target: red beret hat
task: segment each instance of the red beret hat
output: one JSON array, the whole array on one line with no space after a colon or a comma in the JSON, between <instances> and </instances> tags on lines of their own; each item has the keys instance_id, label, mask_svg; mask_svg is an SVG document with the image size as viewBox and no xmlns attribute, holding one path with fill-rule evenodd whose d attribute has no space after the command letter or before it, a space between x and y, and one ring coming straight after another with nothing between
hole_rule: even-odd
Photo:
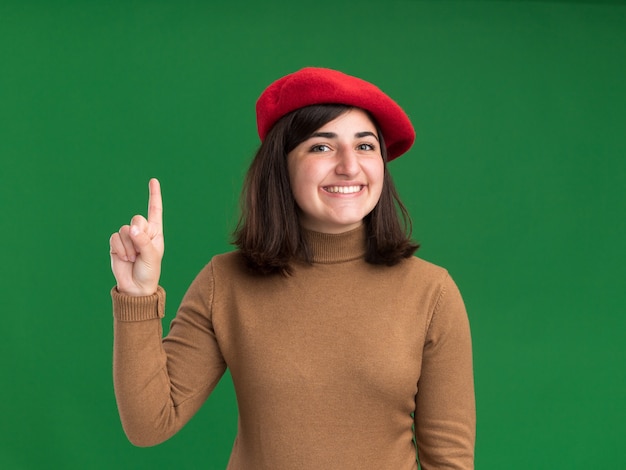
<instances>
[{"instance_id":1,"label":"red beret hat","mask_svg":"<svg viewBox=\"0 0 626 470\"><path fill-rule=\"evenodd\" d=\"M256 108L258 132L262 142L271 128L281 117L297 109L314 104L343 104L360 108L369 112L376 120L381 129L388 152L388 160L392 160L406 152L412 145L415 139L415 132L409 118L399 105L377 87L366 81L331 69L307 67L278 79L267 87L257 101Z\"/></svg>"}]
</instances>

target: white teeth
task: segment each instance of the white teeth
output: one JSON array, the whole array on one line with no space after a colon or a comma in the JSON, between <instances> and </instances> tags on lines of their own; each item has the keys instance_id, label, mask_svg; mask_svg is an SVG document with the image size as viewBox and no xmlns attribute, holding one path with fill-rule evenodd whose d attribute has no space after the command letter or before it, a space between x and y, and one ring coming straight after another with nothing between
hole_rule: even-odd
<instances>
[{"instance_id":1,"label":"white teeth","mask_svg":"<svg viewBox=\"0 0 626 470\"><path fill-rule=\"evenodd\" d=\"M338 193L347 194L359 192L362 188L361 184L356 186L329 186L324 188L327 192L332 193Z\"/></svg>"}]
</instances>

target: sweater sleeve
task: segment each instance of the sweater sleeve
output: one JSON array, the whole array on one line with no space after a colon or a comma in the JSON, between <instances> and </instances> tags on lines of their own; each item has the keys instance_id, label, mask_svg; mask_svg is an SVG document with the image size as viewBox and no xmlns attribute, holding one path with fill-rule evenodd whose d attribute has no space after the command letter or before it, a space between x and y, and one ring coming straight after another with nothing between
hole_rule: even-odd
<instances>
[{"instance_id":1,"label":"sweater sleeve","mask_svg":"<svg viewBox=\"0 0 626 470\"><path fill-rule=\"evenodd\" d=\"M448 275L443 283L429 323L424 346L421 375L418 384L415 415L415 433L420 463L422 470L445 469L465 470L474 468L475 423L475 403L471 344L469 323L464 304L458 289L452 279Z\"/></svg>"},{"instance_id":2,"label":"sweater sleeve","mask_svg":"<svg viewBox=\"0 0 626 470\"><path fill-rule=\"evenodd\" d=\"M211 317L211 308L213 296L213 281L211 263L198 274L185 295L167 336L163 338L161 319L164 315L165 293L161 287L153 296L133 297L122 295L114 288L112 292L114 323L114 344L113 373L115 393L122 425L130 441L137 446L151 446L165 441L179 430L196 412L208 397L225 371L226 365L219 348L213 328Z\"/></svg>"}]
</instances>

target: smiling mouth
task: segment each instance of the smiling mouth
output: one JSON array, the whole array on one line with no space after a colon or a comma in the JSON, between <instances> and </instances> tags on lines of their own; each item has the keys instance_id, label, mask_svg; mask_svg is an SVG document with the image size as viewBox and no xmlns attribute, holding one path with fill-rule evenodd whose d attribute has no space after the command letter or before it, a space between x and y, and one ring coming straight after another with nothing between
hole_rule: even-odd
<instances>
[{"instance_id":1,"label":"smiling mouth","mask_svg":"<svg viewBox=\"0 0 626 470\"><path fill-rule=\"evenodd\" d=\"M359 192L363 189L364 185L354 185L352 186L329 186L323 187L323 190L329 193L351 194Z\"/></svg>"}]
</instances>

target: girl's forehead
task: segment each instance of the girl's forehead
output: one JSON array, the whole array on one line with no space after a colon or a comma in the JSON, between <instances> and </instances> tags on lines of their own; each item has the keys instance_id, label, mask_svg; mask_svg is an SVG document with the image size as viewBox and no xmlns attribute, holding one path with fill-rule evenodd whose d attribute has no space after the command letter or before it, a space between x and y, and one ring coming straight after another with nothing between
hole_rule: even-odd
<instances>
[{"instance_id":1,"label":"girl's forehead","mask_svg":"<svg viewBox=\"0 0 626 470\"><path fill-rule=\"evenodd\" d=\"M359 129L359 131L367 131L376 132L376 126L372 120L366 112L358 108L352 108L328 122L318 128L316 132L324 131L326 129L330 129L350 131L354 129Z\"/></svg>"}]
</instances>

